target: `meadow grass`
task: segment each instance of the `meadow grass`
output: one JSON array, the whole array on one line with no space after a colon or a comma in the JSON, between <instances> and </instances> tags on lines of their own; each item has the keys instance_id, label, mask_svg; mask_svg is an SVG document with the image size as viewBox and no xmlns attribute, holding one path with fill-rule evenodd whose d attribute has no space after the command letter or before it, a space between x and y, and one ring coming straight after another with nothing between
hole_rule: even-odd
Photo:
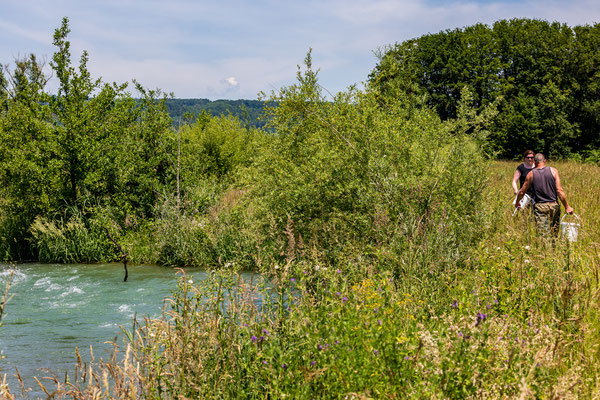
<instances>
[{"instance_id":1,"label":"meadow grass","mask_svg":"<svg viewBox=\"0 0 600 400\"><path fill-rule=\"evenodd\" d=\"M377 263L373 258L352 254L334 265L289 258L287 263L264 265L256 283L243 282L232 270L214 271L205 282L192 282L183 273L169 309L162 318L136 322L134 329L124 333L122 343L116 343L113 359L80 363L77 370L66 379L54 379L54 398L220 398L478 398L596 398L600 397L599 331L600 209L600 167L569 162L549 164L559 169L568 200L582 221L578 242L539 239L526 211L512 217L510 181L516 162L494 162L490 167L481 238L461 260L437 269L418 260L410 270Z\"/></svg>"}]
</instances>

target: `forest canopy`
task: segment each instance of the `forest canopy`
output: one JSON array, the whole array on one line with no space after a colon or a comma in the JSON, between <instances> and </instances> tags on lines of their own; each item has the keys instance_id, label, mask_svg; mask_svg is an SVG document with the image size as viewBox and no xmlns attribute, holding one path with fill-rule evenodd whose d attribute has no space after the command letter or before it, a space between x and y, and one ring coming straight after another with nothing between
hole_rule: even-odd
<instances>
[{"instance_id":1,"label":"forest canopy","mask_svg":"<svg viewBox=\"0 0 600 400\"><path fill-rule=\"evenodd\" d=\"M493 155L503 158L514 158L529 148L557 158L573 157L598 159L600 141L600 24L570 27L565 24L532 19L499 20L491 26L482 24L426 35L389 46L378 53L379 61L370 76L370 82L386 94L397 86L423 100L427 106L433 107L443 120L456 117L462 89L467 86L473 94L473 106L479 110L497 100L499 112L491 127L486 148Z\"/></svg>"}]
</instances>

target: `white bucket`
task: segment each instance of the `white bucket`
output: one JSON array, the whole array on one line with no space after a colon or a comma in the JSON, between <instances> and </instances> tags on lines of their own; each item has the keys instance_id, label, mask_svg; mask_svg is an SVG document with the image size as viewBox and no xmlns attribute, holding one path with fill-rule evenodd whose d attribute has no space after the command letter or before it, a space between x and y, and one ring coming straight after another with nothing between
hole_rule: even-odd
<instances>
[{"instance_id":1,"label":"white bucket","mask_svg":"<svg viewBox=\"0 0 600 400\"><path fill-rule=\"evenodd\" d=\"M565 239L570 242L576 242L578 237L579 229L581 225L580 218L575 214L572 215L576 217L577 222L564 222L563 219L569 214L565 214L561 219L560 225L561 235Z\"/></svg>"},{"instance_id":2,"label":"white bucket","mask_svg":"<svg viewBox=\"0 0 600 400\"><path fill-rule=\"evenodd\" d=\"M520 207L520 209L524 209L530 202L531 201L531 197L527 194L525 194L522 198L519 203ZM513 201L513 206L515 206L518 195L517 193L517 195ZM515 215L518 209L515 209L514 213L513 211L513 216Z\"/></svg>"}]
</instances>

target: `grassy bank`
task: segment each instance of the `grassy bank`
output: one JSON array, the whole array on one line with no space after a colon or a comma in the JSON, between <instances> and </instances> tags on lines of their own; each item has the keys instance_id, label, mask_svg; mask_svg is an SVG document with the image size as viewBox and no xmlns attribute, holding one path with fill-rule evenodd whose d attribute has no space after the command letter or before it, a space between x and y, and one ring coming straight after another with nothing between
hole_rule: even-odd
<instances>
[{"instance_id":1,"label":"grassy bank","mask_svg":"<svg viewBox=\"0 0 600 400\"><path fill-rule=\"evenodd\" d=\"M583 221L578 242L572 243L557 240L555 245L538 239L526 214L512 217L510 180L515 163L497 161L490 166L481 239L462 259L433 270L418 253L423 249L413 248L414 264L407 259L398 266L349 253L343 261L332 264L306 261L275 264L263 269L262 281L254 286L242 284L235 272L222 270L204 282L192 283L183 275L170 310L162 319L142 321L115 349L125 361L96 361L71 375L69 384L57 383L59 396L81 398L264 398L597 398L600 394L597 342L600 338L598 315L600 211L594 201L600 193L599 167L572 163L552 163L559 169L569 201ZM262 298L262 305L257 307L256 298Z\"/></svg>"}]
</instances>

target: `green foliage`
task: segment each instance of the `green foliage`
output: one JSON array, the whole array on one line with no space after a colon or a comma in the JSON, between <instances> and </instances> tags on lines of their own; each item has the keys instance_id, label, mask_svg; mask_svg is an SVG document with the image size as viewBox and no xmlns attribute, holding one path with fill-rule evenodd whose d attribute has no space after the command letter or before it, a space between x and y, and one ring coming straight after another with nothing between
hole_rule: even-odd
<instances>
[{"instance_id":1,"label":"green foliage","mask_svg":"<svg viewBox=\"0 0 600 400\"><path fill-rule=\"evenodd\" d=\"M259 100L219 100L211 101L207 99L167 99L166 106L169 114L175 124L186 119L186 113L195 121L202 118L202 115L208 115L220 117L234 117L241 121L246 127L263 128L266 123L262 117L264 102Z\"/></svg>"},{"instance_id":2,"label":"green foliage","mask_svg":"<svg viewBox=\"0 0 600 400\"><path fill-rule=\"evenodd\" d=\"M108 240L97 220L86 221L79 215L74 215L67 221L59 221L47 220L38 216L30 228L33 242L40 262L58 262L62 263L85 262L95 262L103 260L111 260L116 258L113 246Z\"/></svg>"},{"instance_id":3,"label":"green foliage","mask_svg":"<svg viewBox=\"0 0 600 400\"><path fill-rule=\"evenodd\" d=\"M36 256L29 245L31 233L27 230L37 217L45 219L50 223L57 217L65 222L70 220L70 210L85 216L88 209L100 206L118 210L111 217L123 224L133 215L150 216L159 194L174 175L168 161L170 121L160 91L147 91L136 83L136 88L142 95L138 103L125 90L127 85L107 84L92 79L87 68L88 56L86 52L82 54L78 68L71 66L68 20L64 18L60 28L55 31L54 40L57 49L50 64L58 80L59 86L56 94L46 93L44 87L47 79L42 72L42 66L33 55L26 60L17 60L15 71L2 81L5 98L0 116L0 186L4 201L0 204L2 224L2 252L8 252L11 259L30 259Z\"/></svg>"},{"instance_id":4,"label":"green foliage","mask_svg":"<svg viewBox=\"0 0 600 400\"><path fill-rule=\"evenodd\" d=\"M317 82L317 72L312 70L310 53L306 60L306 72L298 71L298 84L283 89L270 100L277 105L267 109L273 136L243 179L249 190L247 197L263 238L262 245L278 251L280 262L286 260L285 249L290 229L296 243L303 242L304 247L317 249L318 256L331 263L354 246L360 248L364 255L405 254L416 241L427 253L432 246L427 233L441 228L449 231L439 245L456 255L461 253L460 247L473 239L482 200L480 193L485 181L485 174L464 174L475 164L484 165L479 141L474 138L472 122L465 117L458 122L444 123L429 110L412 106L403 93L382 97L379 92L371 89L364 93L353 90L337 95L333 102L326 101Z\"/></svg>"},{"instance_id":5,"label":"green foliage","mask_svg":"<svg viewBox=\"0 0 600 400\"><path fill-rule=\"evenodd\" d=\"M455 118L461 90L466 85L473 92L476 108L481 109L495 100L502 98L499 114L489 136L488 150L503 157L513 158L528 147L554 157L564 157L587 150L597 149L599 145L597 110L598 41L600 37L598 25L571 28L563 24L527 19L500 20L491 26L479 24L469 27L430 34L391 46L379 53L380 61L370 76L371 82L384 92L398 85L418 96L424 96L426 104L435 108L442 119Z\"/></svg>"}]
</instances>

